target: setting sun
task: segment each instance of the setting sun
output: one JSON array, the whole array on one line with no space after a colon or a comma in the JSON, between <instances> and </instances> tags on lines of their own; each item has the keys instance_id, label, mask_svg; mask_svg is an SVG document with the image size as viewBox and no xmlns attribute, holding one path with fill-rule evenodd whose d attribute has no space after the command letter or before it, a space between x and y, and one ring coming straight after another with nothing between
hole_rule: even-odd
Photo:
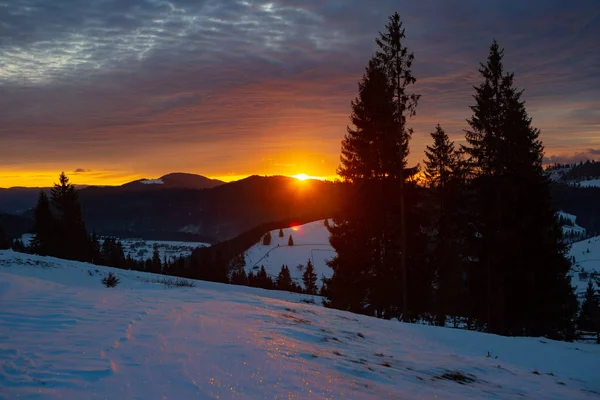
<instances>
[{"instance_id":1,"label":"setting sun","mask_svg":"<svg viewBox=\"0 0 600 400\"><path fill-rule=\"evenodd\" d=\"M325 178L323 177L313 176L302 173L292 176L292 177L297 179L301 181L310 180L312 179L317 180L325 180Z\"/></svg>"},{"instance_id":2,"label":"setting sun","mask_svg":"<svg viewBox=\"0 0 600 400\"><path fill-rule=\"evenodd\" d=\"M293 177L299 180L306 180L310 178L307 174L298 174Z\"/></svg>"}]
</instances>

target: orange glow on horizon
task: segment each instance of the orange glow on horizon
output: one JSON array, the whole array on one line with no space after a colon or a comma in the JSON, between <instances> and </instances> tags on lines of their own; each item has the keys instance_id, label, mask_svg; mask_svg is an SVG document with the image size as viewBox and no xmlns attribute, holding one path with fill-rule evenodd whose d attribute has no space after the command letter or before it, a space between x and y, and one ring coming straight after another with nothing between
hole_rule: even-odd
<instances>
[{"instance_id":1,"label":"orange glow on horizon","mask_svg":"<svg viewBox=\"0 0 600 400\"><path fill-rule=\"evenodd\" d=\"M301 181L310 180L326 180L326 178L324 177L312 176L302 173L299 174L291 176Z\"/></svg>"},{"instance_id":2,"label":"orange glow on horizon","mask_svg":"<svg viewBox=\"0 0 600 400\"><path fill-rule=\"evenodd\" d=\"M129 182L141 179L155 179L167 173L136 174L125 171L97 170L75 172L65 169L64 172L69 177L70 183L77 185L94 186L119 186ZM28 187L32 188L41 187L52 187L63 170L58 169L54 170L42 169L44 170L0 170L0 188L23 187ZM258 173L218 175L205 174L194 172L189 172L205 176L211 179L216 179L226 182L231 182L247 178L252 175L267 176L273 176L279 174L262 174ZM301 182L313 179L333 181L340 178L336 176L327 176L322 177L303 174L288 176L297 179Z\"/></svg>"}]
</instances>

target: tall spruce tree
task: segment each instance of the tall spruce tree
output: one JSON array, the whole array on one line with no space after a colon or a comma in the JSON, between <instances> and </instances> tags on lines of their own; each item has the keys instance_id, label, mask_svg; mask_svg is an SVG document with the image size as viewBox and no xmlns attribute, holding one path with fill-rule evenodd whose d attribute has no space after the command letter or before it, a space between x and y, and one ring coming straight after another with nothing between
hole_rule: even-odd
<instances>
[{"instance_id":1,"label":"tall spruce tree","mask_svg":"<svg viewBox=\"0 0 600 400\"><path fill-rule=\"evenodd\" d=\"M465 227L463 216L460 211L462 206L461 197L464 192L465 170L460 151L455 148L454 144L439 124L431 135L434 144L426 147L424 164L425 168L424 173L428 182L429 190L426 203L430 220L428 225L430 247L429 256L430 269L433 280L433 305L439 324L443 325L447 315L465 315L465 311L461 306L465 296L465 289L463 280L466 264L466 249L464 245Z\"/></svg>"},{"instance_id":2,"label":"tall spruce tree","mask_svg":"<svg viewBox=\"0 0 600 400\"><path fill-rule=\"evenodd\" d=\"M34 224L33 231L34 235L31 247L33 252L40 255L59 255L56 251L57 232L56 231L56 221L50 209L50 202L45 192L40 191L37 204L34 213Z\"/></svg>"},{"instance_id":3,"label":"tall spruce tree","mask_svg":"<svg viewBox=\"0 0 600 400\"><path fill-rule=\"evenodd\" d=\"M389 83L393 89L393 101L395 110L397 146L391 147L395 152L394 156L401 164L395 171L398 179L399 189L399 231L400 268L402 276L402 310L403 320L407 321L410 313L408 290L407 241L406 198L405 187L408 176L405 172L406 160L409 153L409 141L413 132L412 128L407 126L407 120L416 114L416 109L420 95L410 92L410 86L417 82L412 73L412 64L415 56L404 46L405 32L399 15L396 11L390 18L385 31L380 33L376 41L378 48L377 59L386 70Z\"/></svg>"},{"instance_id":4,"label":"tall spruce tree","mask_svg":"<svg viewBox=\"0 0 600 400\"><path fill-rule=\"evenodd\" d=\"M333 270L333 276L325 282L328 306L389 318L401 314L405 320L409 318L407 222L407 206L406 202L407 178L415 173L417 168L407 169L408 144L413 131L407 126L407 121L415 112L418 95L410 93L408 89L415 81L411 71L413 56L403 44L404 32L398 13L390 17L385 32L380 34L377 40L379 51L369 62L359 86L358 96L352 103L351 124L342 143L341 164L337 171L344 181L351 184L350 193L339 217L334 219L335 225L330 227L330 242L338 254L328 264Z\"/></svg>"},{"instance_id":5,"label":"tall spruce tree","mask_svg":"<svg viewBox=\"0 0 600 400\"><path fill-rule=\"evenodd\" d=\"M54 186L51 190L51 196L52 204L57 213L56 246L56 256L63 258L81 261L90 261L92 254L92 248L91 241L86 231L85 225L83 220L81 208L75 186L69 183L68 177L62 172L59 178L59 183Z\"/></svg>"},{"instance_id":6,"label":"tall spruce tree","mask_svg":"<svg viewBox=\"0 0 600 400\"><path fill-rule=\"evenodd\" d=\"M539 139L539 130L533 128L522 98L522 92L514 87L514 74L505 73L502 64L503 52L494 40L487 61L480 69L483 81L475 90L475 105L471 106L474 115L468 120L470 127L466 134L467 145L463 147L470 157L477 206L473 215L477 233L474 237L475 261L469 273L469 282L473 303L479 306L474 312L475 316L486 325L489 332L513 335L549 336L566 338L572 335L572 324L576 303L568 274L571 264L565 256L566 249L562 239L562 232L553 209L548 180L542 170L543 145Z\"/></svg>"}]
</instances>

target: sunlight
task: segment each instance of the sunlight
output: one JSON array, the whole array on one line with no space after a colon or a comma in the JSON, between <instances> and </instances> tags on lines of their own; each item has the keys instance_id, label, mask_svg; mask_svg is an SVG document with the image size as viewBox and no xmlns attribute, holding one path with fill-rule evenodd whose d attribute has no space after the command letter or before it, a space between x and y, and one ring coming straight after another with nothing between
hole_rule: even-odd
<instances>
[{"instance_id":1,"label":"sunlight","mask_svg":"<svg viewBox=\"0 0 600 400\"><path fill-rule=\"evenodd\" d=\"M302 173L298 174L293 176L292 177L297 179L301 181L310 180L325 180L325 178L323 177L313 176Z\"/></svg>"},{"instance_id":2,"label":"sunlight","mask_svg":"<svg viewBox=\"0 0 600 400\"><path fill-rule=\"evenodd\" d=\"M295 178L302 181L306 180L310 178L307 174L298 174L292 177L294 177Z\"/></svg>"}]
</instances>

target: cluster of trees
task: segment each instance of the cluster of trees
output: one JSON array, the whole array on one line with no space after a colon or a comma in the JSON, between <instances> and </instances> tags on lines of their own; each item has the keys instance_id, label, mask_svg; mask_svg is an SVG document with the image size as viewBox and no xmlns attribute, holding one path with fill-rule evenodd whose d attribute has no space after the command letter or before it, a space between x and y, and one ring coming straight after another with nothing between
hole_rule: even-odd
<instances>
[{"instance_id":1,"label":"cluster of trees","mask_svg":"<svg viewBox=\"0 0 600 400\"><path fill-rule=\"evenodd\" d=\"M428 318L442 325L448 316L464 316L474 328L500 334L572 338L577 302L568 276L570 265L550 193L549 182L542 168L543 146L526 110L521 91L513 86L514 75L503 70L503 52L494 40L487 60L480 68L481 83L476 87L465 145L456 146L439 124L431 135L433 143L427 147L424 174L428 183L428 189L417 187L414 178L420 166L408 166L409 142L413 133L407 122L415 113L419 98L411 89L416 80L411 71L413 56L404 45L405 32L397 12L376 40L379 49L368 64L359 86L358 96L352 103L351 124L342 143L341 164L337 172L353 189L330 228L330 240L338 255L328 264L334 271L325 288L328 306L384 318L400 318L405 321Z\"/></svg>"},{"instance_id":2,"label":"cluster of trees","mask_svg":"<svg viewBox=\"0 0 600 400\"><path fill-rule=\"evenodd\" d=\"M552 184L551 187L552 196L555 202L557 208L564 211L577 216L577 223L581 226L586 229L588 235L593 236L600 234L600 207L598 207L598 198L600 198L600 187L575 187L571 185L559 184Z\"/></svg>"},{"instance_id":3,"label":"cluster of trees","mask_svg":"<svg viewBox=\"0 0 600 400\"><path fill-rule=\"evenodd\" d=\"M87 232L82 216L81 206L75 186L69 183L69 178L62 172L59 178L59 182L51 189L50 199L44 191L40 192L34 215L33 239L30 245L26 247L20 240L13 242L13 248L18 251L23 251L41 255L53 256L59 258L110 266L117 268L168 274L184 274L186 261L183 257L173 260L161 259L158 247L154 246L152 257L145 260L136 260L129 255L125 256L123 245L118 239L112 237L100 238L96 235Z\"/></svg>"},{"instance_id":4,"label":"cluster of trees","mask_svg":"<svg viewBox=\"0 0 600 400\"><path fill-rule=\"evenodd\" d=\"M245 262L242 253L234 259L231 268L230 284L242 285L272 290L279 290L317 295L317 282L318 278L316 274L311 259L308 260L306 266L302 266L304 271L302 281L303 279L304 288L300 285L294 282L291 276L288 265L283 264L277 277L274 278L268 275L263 265L256 273L252 272L247 274L245 271Z\"/></svg>"},{"instance_id":5,"label":"cluster of trees","mask_svg":"<svg viewBox=\"0 0 600 400\"><path fill-rule=\"evenodd\" d=\"M267 233L265 233L262 239L262 244L265 246L270 246L272 241L272 236L269 230ZM293 238L291 234L290 235L288 241L288 246L293 246L294 244ZM278 236L281 238L284 237L283 229L280 228Z\"/></svg>"},{"instance_id":6,"label":"cluster of trees","mask_svg":"<svg viewBox=\"0 0 600 400\"><path fill-rule=\"evenodd\" d=\"M577 319L577 326L582 331L596 333L596 342L600 344L600 289L595 291L593 280L590 278Z\"/></svg>"},{"instance_id":7,"label":"cluster of trees","mask_svg":"<svg viewBox=\"0 0 600 400\"><path fill-rule=\"evenodd\" d=\"M582 181L600 178L600 163L589 159L584 162L580 161L579 163L571 164L563 164L557 163L550 166L545 171L551 172L557 170L566 170L560 177L562 181Z\"/></svg>"}]
</instances>

